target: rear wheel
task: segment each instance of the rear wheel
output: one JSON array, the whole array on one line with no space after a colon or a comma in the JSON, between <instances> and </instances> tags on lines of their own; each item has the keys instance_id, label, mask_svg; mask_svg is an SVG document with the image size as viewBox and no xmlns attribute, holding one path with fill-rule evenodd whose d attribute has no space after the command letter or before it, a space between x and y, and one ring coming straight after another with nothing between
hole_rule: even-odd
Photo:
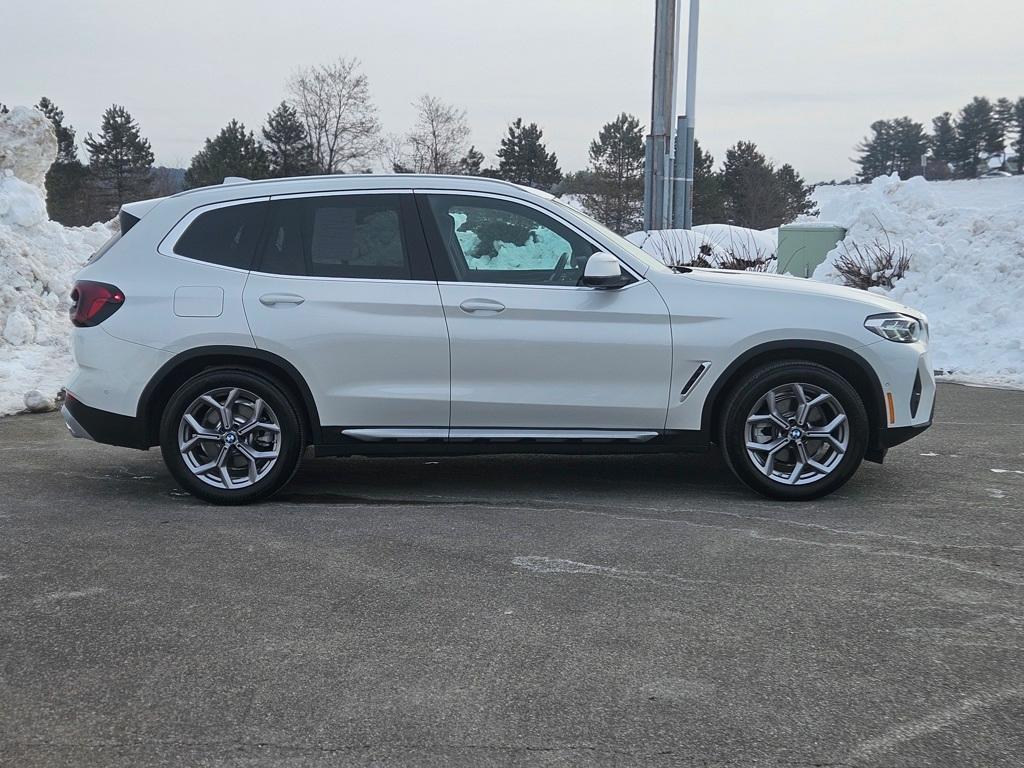
<instances>
[{"instance_id":1,"label":"rear wheel","mask_svg":"<svg viewBox=\"0 0 1024 768\"><path fill-rule=\"evenodd\" d=\"M268 377L247 370L217 370L200 373L181 386L172 397L164 412L160 433L163 458L175 479L194 496L219 504L238 504L252 502L273 494L290 480L297 468L304 444L303 423L294 404L284 390Z\"/></svg>"},{"instance_id":2,"label":"rear wheel","mask_svg":"<svg viewBox=\"0 0 1024 768\"><path fill-rule=\"evenodd\" d=\"M869 421L861 398L848 382L829 368L814 363L788 361L765 365L754 370L730 392L720 427L720 443L727 462L737 477L753 489L772 498L787 500L805 500L821 497L841 487L854 473L862 461L867 446Z\"/></svg>"}]
</instances>

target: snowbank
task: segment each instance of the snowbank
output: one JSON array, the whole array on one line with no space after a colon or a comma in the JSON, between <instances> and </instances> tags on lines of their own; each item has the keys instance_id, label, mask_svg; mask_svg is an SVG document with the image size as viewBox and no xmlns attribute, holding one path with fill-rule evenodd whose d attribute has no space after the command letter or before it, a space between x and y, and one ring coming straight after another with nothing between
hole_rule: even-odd
<instances>
[{"instance_id":1,"label":"snowbank","mask_svg":"<svg viewBox=\"0 0 1024 768\"><path fill-rule=\"evenodd\" d=\"M725 224L696 225L692 230L677 229L634 232L627 236L628 240L670 266L688 264L701 258L714 266L731 259L740 259L749 261L770 259L776 255L778 235L777 228L761 231ZM767 271L774 271L774 260L767 265Z\"/></svg>"},{"instance_id":2,"label":"snowbank","mask_svg":"<svg viewBox=\"0 0 1024 768\"><path fill-rule=\"evenodd\" d=\"M929 183L919 176L904 182L895 177L878 177L870 185L818 187L814 193L821 219L835 221L848 229L845 245L866 244L888 237L894 246L903 242L912 260L904 278L897 281L891 291L878 291L924 312L929 316L934 366L962 381L1024 387L1024 246L1024 177ZM813 274L814 279L841 283L832 265L843 250L842 242Z\"/></svg>"},{"instance_id":3,"label":"snowbank","mask_svg":"<svg viewBox=\"0 0 1024 768\"><path fill-rule=\"evenodd\" d=\"M67 304L73 276L82 263L111 235L111 228L100 223L88 228L66 228L47 219L44 185L45 173L56 156L57 143L50 122L36 110L18 106L0 117L0 416L25 408L25 395L35 388L52 401L71 369Z\"/></svg>"}]
</instances>

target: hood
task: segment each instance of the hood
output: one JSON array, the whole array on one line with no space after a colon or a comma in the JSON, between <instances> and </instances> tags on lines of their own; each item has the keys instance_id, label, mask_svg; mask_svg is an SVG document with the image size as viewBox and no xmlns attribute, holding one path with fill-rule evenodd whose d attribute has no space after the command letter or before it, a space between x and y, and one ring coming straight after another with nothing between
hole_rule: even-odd
<instances>
[{"instance_id":1,"label":"hood","mask_svg":"<svg viewBox=\"0 0 1024 768\"><path fill-rule=\"evenodd\" d=\"M768 290L802 296L820 297L858 303L879 312L901 312L923 320L923 313L879 294L863 290L820 282L810 279L786 275L730 270L694 268L691 272L681 274L677 277L708 283L736 288L743 287L759 290Z\"/></svg>"}]
</instances>

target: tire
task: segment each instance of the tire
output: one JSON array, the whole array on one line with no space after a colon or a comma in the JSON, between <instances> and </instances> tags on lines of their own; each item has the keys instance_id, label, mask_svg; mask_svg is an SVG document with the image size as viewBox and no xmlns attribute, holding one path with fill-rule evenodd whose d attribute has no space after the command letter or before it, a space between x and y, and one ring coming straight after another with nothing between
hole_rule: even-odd
<instances>
[{"instance_id":1,"label":"tire","mask_svg":"<svg viewBox=\"0 0 1024 768\"><path fill-rule=\"evenodd\" d=\"M743 377L729 392L719 426L719 442L726 462L735 475L750 488L767 497L782 500L810 500L830 494L847 482L862 462L868 444L869 422L862 399L849 382L828 367L814 363L793 360L764 364ZM768 401L774 401L774 412Z\"/></svg>"},{"instance_id":2,"label":"tire","mask_svg":"<svg viewBox=\"0 0 1024 768\"><path fill-rule=\"evenodd\" d=\"M270 497L289 481L297 469L305 444L304 422L295 403L283 387L270 377L248 369L220 369L204 371L192 377L177 390L166 405L160 425L160 443L164 462L177 482L194 496L216 504L246 504ZM229 430L223 427L225 413L232 424Z\"/></svg>"}]
</instances>

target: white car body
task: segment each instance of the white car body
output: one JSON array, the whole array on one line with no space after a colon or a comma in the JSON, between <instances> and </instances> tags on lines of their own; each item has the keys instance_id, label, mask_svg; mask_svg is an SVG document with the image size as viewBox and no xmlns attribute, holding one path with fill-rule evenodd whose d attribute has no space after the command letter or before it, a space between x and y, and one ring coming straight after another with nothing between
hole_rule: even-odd
<instances>
[{"instance_id":1,"label":"white car body","mask_svg":"<svg viewBox=\"0 0 1024 768\"><path fill-rule=\"evenodd\" d=\"M310 426L309 440L318 455L526 450L666 450L703 448L715 441L714 415L735 376L757 362L793 357L822 363L841 373L859 392L872 423L867 458L880 461L886 449L930 424L935 389L927 345L926 319L920 313L874 294L786 276L696 269L679 275L548 195L501 181L465 177L349 175L224 184L125 206L121 218L132 226L102 257L84 267L76 279L114 285L124 293L124 305L99 324L72 331L76 367L66 387L71 396L65 415L74 434L141 449L157 444L160 410L183 375L225 359L269 366L298 394ZM552 220L618 260L630 283L612 291L580 285L467 282L438 272L437 238L425 237L435 271L400 279L287 275L210 263L174 253L175 243L201 214L222 206L349 195L402 201L403 227L420 226L428 196L474 197ZM926 330L919 341L895 344L864 327L869 315L894 312L917 319Z\"/></svg>"}]
</instances>

